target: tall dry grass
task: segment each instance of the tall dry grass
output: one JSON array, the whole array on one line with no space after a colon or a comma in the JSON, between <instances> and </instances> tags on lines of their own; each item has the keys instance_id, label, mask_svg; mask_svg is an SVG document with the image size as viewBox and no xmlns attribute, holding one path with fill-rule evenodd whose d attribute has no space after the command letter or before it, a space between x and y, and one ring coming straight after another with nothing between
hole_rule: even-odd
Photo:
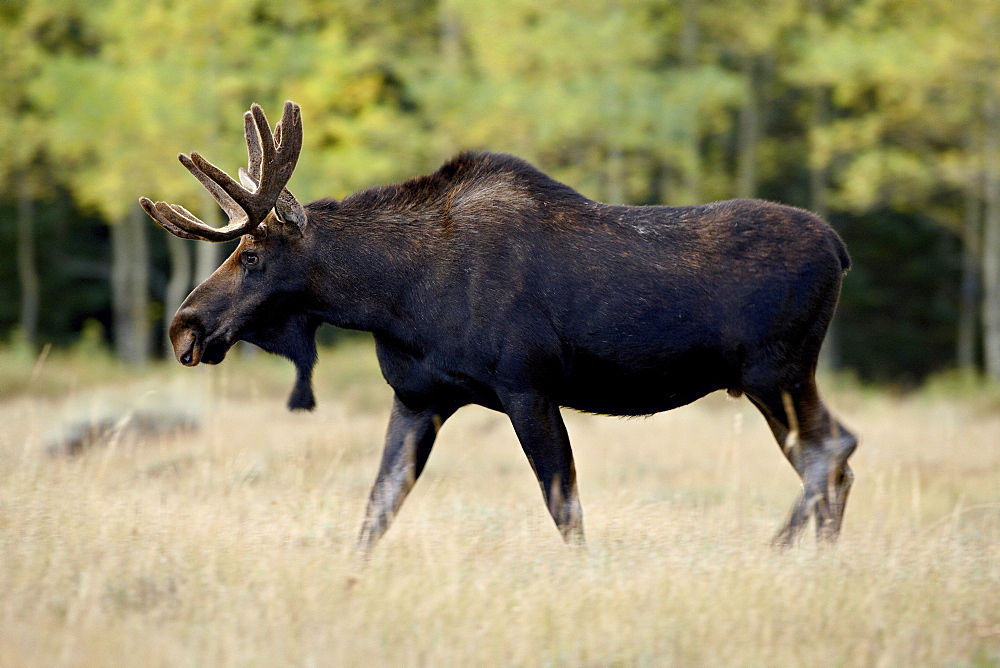
<instances>
[{"instance_id":1,"label":"tall dry grass","mask_svg":"<svg viewBox=\"0 0 1000 668\"><path fill-rule=\"evenodd\" d=\"M857 477L839 547L819 550L809 536L798 549L778 553L766 546L798 492L797 480L749 402L717 396L651 419L619 420L566 413L575 447L589 546L582 554L562 546L510 426L500 414L465 408L444 429L424 475L364 573L351 570L350 553L380 452L389 398L366 345L329 350L320 361L315 414L288 415L282 404L292 371L264 356L197 370L159 368L108 387L73 382L73 362L51 360L17 396L0 401L0 666L408 665L1000 665L1000 417L995 405L968 397L917 395L903 398L851 388L830 392L830 404L864 439L853 461ZM46 455L46 442L66 421L137 402L198 412L201 430L158 439L113 439L72 457Z\"/></svg>"}]
</instances>

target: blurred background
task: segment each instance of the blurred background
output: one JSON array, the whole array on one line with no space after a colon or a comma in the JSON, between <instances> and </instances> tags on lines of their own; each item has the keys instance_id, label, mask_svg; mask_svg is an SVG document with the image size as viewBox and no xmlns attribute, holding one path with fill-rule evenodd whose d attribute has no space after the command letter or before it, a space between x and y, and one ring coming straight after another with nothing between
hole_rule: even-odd
<instances>
[{"instance_id":1,"label":"blurred background","mask_svg":"<svg viewBox=\"0 0 1000 668\"><path fill-rule=\"evenodd\" d=\"M306 143L290 188L302 202L428 172L460 149L486 149L516 153L592 198L615 203L680 205L734 197L759 197L807 208L827 218L845 238L854 260L824 357L826 365L870 382L910 388L939 373L1000 378L1000 4L992 0L816 0L555 0L239 1L192 3L169 0L0 0L0 347L29 359L53 349L108 350L125 364L140 366L167 354L163 325L192 286L218 266L227 248L179 240L156 227L136 205L139 195L181 203L206 220L219 221L217 205L176 161L177 152L196 150L232 173L245 161L241 115L255 101L276 119L285 98L302 104Z\"/></svg>"}]
</instances>

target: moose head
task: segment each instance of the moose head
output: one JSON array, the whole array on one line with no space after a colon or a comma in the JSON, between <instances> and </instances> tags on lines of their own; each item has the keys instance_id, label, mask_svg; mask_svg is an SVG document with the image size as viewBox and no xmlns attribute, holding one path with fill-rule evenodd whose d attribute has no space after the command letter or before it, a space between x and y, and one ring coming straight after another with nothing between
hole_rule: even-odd
<instances>
[{"instance_id":1,"label":"moose head","mask_svg":"<svg viewBox=\"0 0 1000 668\"><path fill-rule=\"evenodd\" d=\"M240 183L195 152L177 158L199 180L226 213L230 222L222 228L211 227L180 205L140 198L141 207L163 228L180 238L222 243L243 237L233 254L185 299L171 322L169 334L176 359L185 366L220 363L237 340L245 340L289 359L296 365L297 379L288 402L289 409L312 409L315 405L310 376L316 359L315 332L321 320L309 316L301 303L309 260L308 219L305 209L285 187L296 165L302 143L302 125L299 105L286 101L281 119L272 132L262 108L254 104L244 117L245 133L248 152L248 169L239 168Z\"/></svg>"}]
</instances>

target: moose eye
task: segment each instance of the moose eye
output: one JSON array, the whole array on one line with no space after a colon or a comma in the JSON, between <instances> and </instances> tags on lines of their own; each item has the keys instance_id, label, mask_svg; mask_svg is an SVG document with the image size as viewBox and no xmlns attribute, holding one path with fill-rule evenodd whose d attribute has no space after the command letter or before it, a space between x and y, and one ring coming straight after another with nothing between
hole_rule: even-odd
<instances>
[{"instance_id":1,"label":"moose eye","mask_svg":"<svg viewBox=\"0 0 1000 668\"><path fill-rule=\"evenodd\" d=\"M258 254L253 252L244 252L241 257L242 261L245 266L252 266L258 264L259 260Z\"/></svg>"}]
</instances>

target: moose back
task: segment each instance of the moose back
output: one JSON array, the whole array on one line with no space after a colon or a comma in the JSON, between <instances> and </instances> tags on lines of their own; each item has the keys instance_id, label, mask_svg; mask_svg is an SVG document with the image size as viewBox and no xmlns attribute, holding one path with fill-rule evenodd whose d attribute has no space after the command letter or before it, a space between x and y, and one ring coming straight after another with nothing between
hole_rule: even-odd
<instances>
[{"instance_id":1,"label":"moose back","mask_svg":"<svg viewBox=\"0 0 1000 668\"><path fill-rule=\"evenodd\" d=\"M425 464L441 425L462 405L476 404L508 414L556 525L567 542L582 542L583 528L572 451L559 407L610 415L643 415L673 409L720 389L746 397L760 410L787 458L802 479L803 489L775 543L792 544L812 516L821 541L837 537L853 475L847 461L858 441L825 408L814 381L817 359L850 261L843 242L829 225L808 211L746 198L696 206L614 206L592 201L514 156L490 153L462 153L432 173L396 185L367 188L342 200L322 199L302 206L286 188L302 145L302 125L299 107L289 101L273 132L256 104L244 117L249 168L239 170L240 184L196 153L179 159L229 214L229 225L211 228L181 206L141 199L144 210L169 232L185 238L217 242L242 238L235 252L183 301L169 329L175 355L182 364L219 363L238 339L293 360L298 372L289 407L311 409L314 405L310 376L316 358L315 331L322 322L373 333L381 370L395 393L381 465L371 492L358 544L359 555L366 556L388 527Z\"/></svg>"}]
</instances>

